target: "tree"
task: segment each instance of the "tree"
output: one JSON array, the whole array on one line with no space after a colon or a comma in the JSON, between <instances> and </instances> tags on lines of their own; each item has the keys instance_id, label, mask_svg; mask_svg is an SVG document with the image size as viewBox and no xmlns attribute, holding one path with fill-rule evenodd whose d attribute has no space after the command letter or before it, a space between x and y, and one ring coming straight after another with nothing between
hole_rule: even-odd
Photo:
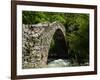
<instances>
[{"instance_id":1,"label":"tree","mask_svg":"<svg viewBox=\"0 0 100 80\"><path fill-rule=\"evenodd\" d=\"M66 31L66 35L65 40L66 38L66 43L70 43L68 44L69 48L69 54L68 52L69 56L69 59L73 59L72 58L78 62L80 66L82 62L83 63L89 60L89 14L72 13L65 13L49 12L43 12L27 11L23 11L22 14L22 20L23 24L35 24L45 22L52 22L57 21L61 23L65 26ZM52 40L52 44L51 48L54 49L55 44L54 43L53 44L54 40Z\"/></svg>"}]
</instances>

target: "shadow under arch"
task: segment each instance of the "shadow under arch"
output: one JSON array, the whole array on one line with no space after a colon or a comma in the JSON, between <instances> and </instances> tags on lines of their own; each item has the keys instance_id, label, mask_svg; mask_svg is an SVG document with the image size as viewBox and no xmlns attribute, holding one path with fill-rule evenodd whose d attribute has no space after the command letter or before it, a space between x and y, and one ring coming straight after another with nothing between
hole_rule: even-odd
<instances>
[{"instance_id":1,"label":"shadow under arch","mask_svg":"<svg viewBox=\"0 0 100 80\"><path fill-rule=\"evenodd\" d=\"M68 49L67 45L64 34L63 33L61 30L62 29L57 29L54 34L51 42L50 47L48 54L47 63L49 63L51 61L59 59L68 59Z\"/></svg>"}]
</instances>

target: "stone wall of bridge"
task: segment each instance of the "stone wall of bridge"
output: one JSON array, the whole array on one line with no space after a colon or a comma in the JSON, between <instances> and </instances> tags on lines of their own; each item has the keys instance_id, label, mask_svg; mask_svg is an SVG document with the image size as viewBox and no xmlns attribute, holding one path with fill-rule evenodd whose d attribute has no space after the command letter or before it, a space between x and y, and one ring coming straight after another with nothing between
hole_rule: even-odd
<instances>
[{"instance_id":1,"label":"stone wall of bridge","mask_svg":"<svg viewBox=\"0 0 100 80\"><path fill-rule=\"evenodd\" d=\"M23 29L22 34L22 62L23 68L39 68L46 67L47 65L48 52L50 47L51 41L53 37L53 36L58 29L62 31L62 32L65 37L65 28L61 23L57 22L50 23L46 22L47 23L42 23L30 25L24 25L23 23L22 29L23 27L22 31Z\"/></svg>"}]
</instances>

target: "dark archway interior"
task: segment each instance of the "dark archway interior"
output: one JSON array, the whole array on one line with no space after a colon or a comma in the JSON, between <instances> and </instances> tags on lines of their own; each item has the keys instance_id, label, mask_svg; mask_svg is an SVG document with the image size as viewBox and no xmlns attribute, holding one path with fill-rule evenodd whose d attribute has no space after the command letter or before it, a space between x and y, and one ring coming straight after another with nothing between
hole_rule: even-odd
<instances>
[{"instance_id":1,"label":"dark archway interior","mask_svg":"<svg viewBox=\"0 0 100 80\"><path fill-rule=\"evenodd\" d=\"M67 59L68 57L68 49L66 43L65 38L62 31L59 29L57 29L56 32L55 32L52 40L51 43L48 55L48 62L58 59Z\"/></svg>"}]
</instances>

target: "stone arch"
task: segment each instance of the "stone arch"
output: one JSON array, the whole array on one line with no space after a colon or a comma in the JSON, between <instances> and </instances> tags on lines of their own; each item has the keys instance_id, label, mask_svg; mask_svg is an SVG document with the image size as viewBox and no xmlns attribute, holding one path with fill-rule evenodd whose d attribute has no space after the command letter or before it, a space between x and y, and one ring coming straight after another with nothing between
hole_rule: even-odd
<instances>
[{"instance_id":1,"label":"stone arch","mask_svg":"<svg viewBox=\"0 0 100 80\"><path fill-rule=\"evenodd\" d=\"M53 48L51 48L49 47L48 57L47 59L48 63L47 61L48 64L50 59L51 62L52 60L63 59L67 59L68 57L68 53L67 55L68 51L68 48L67 47L65 38L63 32L62 33L61 29L57 29L54 33L53 37L50 39L52 39L50 44L51 47L52 45L51 46L52 42L53 39L54 46L53 44Z\"/></svg>"},{"instance_id":2,"label":"stone arch","mask_svg":"<svg viewBox=\"0 0 100 80\"><path fill-rule=\"evenodd\" d=\"M23 39L23 55L25 59L25 56L26 58L25 53L28 53L24 51L28 50L27 49L27 48L26 46L25 48L26 42L28 47L29 45L30 47L30 49L28 57L29 57L28 60L30 57L30 62L29 60L26 64L24 59L23 58L23 65L24 67L22 68L35 68L46 67L47 63L48 54L51 42L52 39L55 33L56 33L59 29L65 38L65 28L61 23L57 22L52 22L54 23L41 23L34 25L23 25L23 29L24 27L23 32L24 33L23 36L24 36ZM24 40L29 40L31 41L27 43L28 42ZM24 34L27 33L27 35ZM36 43L33 43L34 42Z\"/></svg>"}]
</instances>

